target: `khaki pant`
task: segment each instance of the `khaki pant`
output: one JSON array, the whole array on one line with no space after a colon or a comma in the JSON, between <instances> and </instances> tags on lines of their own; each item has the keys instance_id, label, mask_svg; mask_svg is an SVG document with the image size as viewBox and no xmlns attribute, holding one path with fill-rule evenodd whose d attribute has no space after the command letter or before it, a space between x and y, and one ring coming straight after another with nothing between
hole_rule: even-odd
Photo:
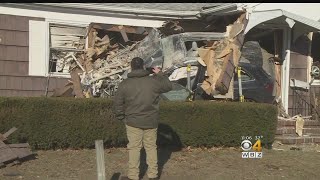
<instances>
[{"instance_id":1,"label":"khaki pant","mask_svg":"<svg viewBox=\"0 0 320 180\"><path fill-rule=\"evenodd\" d=\"M140 155L140 150L141 150L143 146L146 152L146 160L148 167L148 169L147 174L149 178L154 178L158 177L157 150L156 139L157 141L157 128L151 129L142 129L129 126L126 125L127 137L129 142L127 146L127 147L129 151L129 163L128 178L132 179L137 180L139 179L139 175Z\"/></svg>"}]
</instances>

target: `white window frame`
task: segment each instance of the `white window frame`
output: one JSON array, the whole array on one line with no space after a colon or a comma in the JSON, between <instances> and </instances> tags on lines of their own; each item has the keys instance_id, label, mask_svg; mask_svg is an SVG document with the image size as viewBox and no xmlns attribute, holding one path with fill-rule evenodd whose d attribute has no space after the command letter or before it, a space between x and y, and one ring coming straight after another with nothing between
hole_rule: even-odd
<instances>
[{"instance_id":1,"label":"white window frame","mask_svg":"<svg viewBox=\"0 0 320 180\"><path fill-rule=\"evenodd\" d=\"M46 58L46 64L45 68L46 72L46 77L48 76L52 77L71 78L71 77L70 73L63 73L53 72L49 72L49 68L50 52L50 24L54 24L74 26L83 27L87 28L88 27L90 23L86 22L73 22L61 20L51 19L47 19L45 20L46 26L46 32L45 30L46 38L45 37L46 41L45 43L46 45L46 49L45 56L46 54L45 60ZM88 42L88 37L86 37L85 49L87 48Z\"/></svg>"}]
</instances>

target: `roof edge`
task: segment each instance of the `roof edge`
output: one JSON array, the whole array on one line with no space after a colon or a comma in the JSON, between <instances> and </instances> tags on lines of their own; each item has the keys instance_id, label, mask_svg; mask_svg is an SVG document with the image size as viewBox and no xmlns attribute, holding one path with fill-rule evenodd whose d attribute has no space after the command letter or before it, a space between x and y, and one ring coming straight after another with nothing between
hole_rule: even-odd
<instances>
[{"instance_id":1,"label":"roof edge","mask_svg":"<svg viewBox=\"0 0 320 180\"><path fill-rule=\"evenodd\" d=\"M217 14L225 15L229 13L234 13L236 11L240 11L238 7L238 4L236 3L226 3L226 4L218 6L219 7L213 7L205 10L201 10L197 15L197 17L200 17L214 15L219 15Z\"/></svg>"},{"instance_id":2,"label":"roof edge","mask_svg":"<svg viewBox=\"0 0 320 180\"><path fill-rule=\"evenodd\" d=\"M151 18L160 19L179 19L194 20L200 18L196 15L201 11L202 11L206 14L211 9L215 9L221 6L226 7L224 6L232 4L237 5L234 3L229 3L225 5L219 5L216 7L208 8L204 10L195 11L194 10L190 11L179 11L167 10L145 9L124 8L120 7L107 7L109 6L104 7L92 5L85 8L79 7L76 5L80 3L18 3L20 4L14 3L2 3L0 6L27 9L37 10L44 11L59 12L63 11L68 14L68 11L72 11L72 13L83 14L98 14L102 16L109 15L133 17L138 18L136 17L146 18L153 19Z\"/></svg>"}]
</instances>

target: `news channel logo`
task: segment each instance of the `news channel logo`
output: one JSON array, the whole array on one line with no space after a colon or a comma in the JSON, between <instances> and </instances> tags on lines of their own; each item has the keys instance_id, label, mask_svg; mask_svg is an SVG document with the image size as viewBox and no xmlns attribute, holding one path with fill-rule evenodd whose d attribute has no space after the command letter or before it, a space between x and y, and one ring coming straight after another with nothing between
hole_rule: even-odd
<instances>
[{"instance_id":1,"label":"news channel logo","mask_svg":"<svg viewBox=\"0 0 320 180\"><path fill-rule=\"evenodd\" d=\"M242 158L262 158L263 154L262 151L261 140L262 136L255 136L255 142L253 145L252 142L250 142L254 139L250 136L243 136L242 138L241 147L244 152L242 152Z\"/></svg>"}]
</instances>

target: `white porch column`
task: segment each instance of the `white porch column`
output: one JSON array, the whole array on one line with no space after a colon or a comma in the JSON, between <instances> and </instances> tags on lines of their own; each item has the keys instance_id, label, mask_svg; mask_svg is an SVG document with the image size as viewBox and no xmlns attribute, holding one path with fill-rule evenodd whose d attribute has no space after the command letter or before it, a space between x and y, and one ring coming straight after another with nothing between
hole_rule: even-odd
<instances>
[{"instance_id":1,"label":"white porch column","mask_svg":"<svg viewBox=\"0 0 320 180\"><path fill-rule=\"evenodd\" d=\"M288 18L286 18L286 21L289 26L289 27L284 30L283 40L284 50L284 56L282 57L285 57L282 68L282 100L283 106L286 112L287 114L288 112L289 103L288 105L289 96L289 86L290 78L289 80L290 66L290 61L291 45L291 41L292 27L293 27L295 23L292 19Z\"/></svg>"},{"instance_id":2,"label":"white porch column","mask_svg":"<svg viewBox=\"0 0 320 180\"><path fill-rule=\"evenodd\" d=\"M307 62L308 60L307 64L308 62L307 67L308 65L307 70L307 82L310 83L312 79L311 76L311 69L313 62L313 57L311 55L312 46L313 32L309 32L308 37L309 41L310 39L309 43L308 52Z\"/></svg>"}]
</instances>

